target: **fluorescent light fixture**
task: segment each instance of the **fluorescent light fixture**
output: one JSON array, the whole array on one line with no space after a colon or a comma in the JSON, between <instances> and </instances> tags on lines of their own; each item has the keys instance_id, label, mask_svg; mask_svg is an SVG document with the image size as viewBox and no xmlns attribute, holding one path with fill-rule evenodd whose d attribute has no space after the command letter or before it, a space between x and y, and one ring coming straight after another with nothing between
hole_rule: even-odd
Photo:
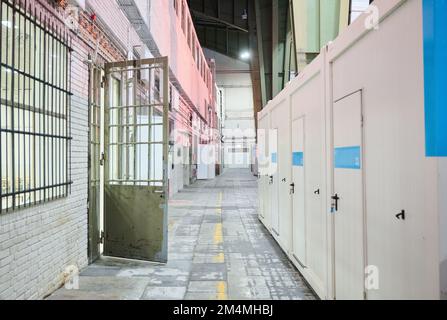
<instances>
[{"instance_id":1,"label":"fluorescent light fixture","mask_svg":"<svg viewBox=\"0 0 447 320\"><path fill-rule=\"evenodd\" d=\"M251 56L249 51L245 51L241 53L240 56L241 59L246 60L250 59Z\"/></svg>"}]
</instances>

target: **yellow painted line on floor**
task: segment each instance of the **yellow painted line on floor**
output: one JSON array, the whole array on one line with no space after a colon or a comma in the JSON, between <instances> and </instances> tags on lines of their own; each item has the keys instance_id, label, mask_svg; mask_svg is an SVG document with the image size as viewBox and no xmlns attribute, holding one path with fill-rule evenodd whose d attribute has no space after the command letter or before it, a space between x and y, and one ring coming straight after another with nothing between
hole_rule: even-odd
<instances>
[{"instance_id":1,"label":"yellow painted line on floor","mask_svg":"<svg viewBox=\"0 0 447 320\"><path fill-rule=\"evenodd\" d=\"M226 291L227 285L225 281L219 281L217 284L217 300L228 300L227 294Z\"/></svg>"},{"instance_id":2,"label":"yellow painted line on floor","mask_svg":"<svg viewBox=\"0 0 447 320\"><path fill-rule=\"evenodd\" d=\"M217 284L217 300L228 300L227 292L227 283L224 281L219 281ZM223 244L223 223L217 223L215 228L214 239L214 244ZM217 207L216 211L218 215L222 215L222 210L223 194L221 191L218 196ZM212 259L216 263L225 263L225 256L224 252L220 252Z\"/></svg>"},{"instance_id":3,"label":"yellow painted line on floor","mask_svg":"<svg viewBox=\"0 0 447 320\"><path fill-rule=\"evenodd\" d=\"M216 210L217 214L221 215L222 213L222 206L223 194L221 191L218 196L217 207L218 208Z\"/></svg>"},{"instance_id":4,"label":"yellow painted line on floor","mask_svg":"<svg viewBox=\"0 0 447 320\"><path fill-rule=\"evenodd\" d=\"M223 243L223 236L222 227L222 223L217 223L215 227L214 238L214 242L215 244L219 244ZM223 195L221 191L218 196L218 199L216 212L219 214L223 213L222 212L221 205L222 207L222 199Z\"/></svg>"},{"instance_id":5,"label":"yellow painted line on floor","mask_svg":"<svg viewBox=\"0 0 447 320\"><path fill-rule=\"evenodd\" d=\"M222 227L222 223L217 223L215 227L214 238L214 244L219 244L223 243L223 236Z\"/></svg>"},{"instance_id":6,"label":"yellow painted line on floor","mask_svg":"<svg viewBox=\"0 0 447 320\"><path fill-rule=\"evenodd\" d=\"M223 252L221 253L220 253L213 258L213 262L216 263L224 263L225 261L225 256Z\"/></svg>"}]
</instances>

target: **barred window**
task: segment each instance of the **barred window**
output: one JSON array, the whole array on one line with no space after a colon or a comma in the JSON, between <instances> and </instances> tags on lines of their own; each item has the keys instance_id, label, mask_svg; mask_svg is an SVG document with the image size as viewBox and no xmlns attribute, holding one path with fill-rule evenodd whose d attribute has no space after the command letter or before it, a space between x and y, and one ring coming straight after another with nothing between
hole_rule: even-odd
<instances>
[{"instance_id":1,"label":"barred window","mask_svg":"<svg viewBox=\"0 0 447 320\"><path fill-rule=\"evenodd\" d=\"M68 36L61 29L35 13L31 13L16 5L16 0L1 0L0 14L1 43L0 102L1 106L0 123L1 146L0 151L0 178L1 182L0 197L0 212L9 211L67 196L70 191L70 181L69 158L71 137L69 112L70 106L69 70L70 52L68 44Z\"/></svg>"}]
</instances>

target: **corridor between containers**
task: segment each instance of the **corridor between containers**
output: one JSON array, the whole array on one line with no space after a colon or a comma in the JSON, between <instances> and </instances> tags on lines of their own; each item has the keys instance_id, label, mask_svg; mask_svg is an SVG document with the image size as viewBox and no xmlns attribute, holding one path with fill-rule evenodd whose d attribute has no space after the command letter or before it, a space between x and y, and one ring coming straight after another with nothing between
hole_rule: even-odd
<instances>
[{"instance_id":1,"label":"corridor between containers","mask_svg":"<svg viewBox=\"0 0 447 320\"><path fill-rule=\"evenodd\" d=\"M200 181L176 195L169 203L169 243L168 264L145 263L127 260L104 258L84 270L79 277L79 290L59 289L49 299L150 299L221 300L291 300L314 299L314 295L276 243L258 220L258 199L256 178L248 170L230 169L214 180Z\"/></svg>"}]
</instances>

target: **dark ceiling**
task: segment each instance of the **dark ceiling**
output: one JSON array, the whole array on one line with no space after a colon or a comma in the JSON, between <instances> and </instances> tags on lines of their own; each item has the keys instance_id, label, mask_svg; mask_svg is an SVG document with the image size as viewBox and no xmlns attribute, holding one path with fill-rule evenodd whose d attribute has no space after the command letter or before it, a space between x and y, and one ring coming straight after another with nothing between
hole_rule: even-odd
<instances>
[{"instance_id":1,"label":"dark ceiling","mask_svg":"<svg viewBox=\"0 0 447 320\"><path fill-rule=\"evenodd\" d=\"M250 31L255 32L255 30L250 30L250 19L254 19L254 6L250 9L252 0L188 0L191 12L199 39L203 47L211 49L237 59L239 59L242 51L250 49Z\"/></svg>"},{"instance_id":2,"label":"dark ceiling","mask_svg":"<svg viewBox=\"0 0 447 320\"><path fill-rule=\"evenodd\" d=\"M266 101L265 84L271 76L271 54L272 50L271 39L271 0L188 0L188 2L199 40L202 46L236 59L241 59L241 53L248 51L251 55L249 60L251 76L253 84L253 92L255 120L257 120L257 114L262 108ZM258 32L258 26L262 28L262 32ZM266 94L271 96L271 91ZM261 46L257 45L261 40Z\"/></svg>"}]
</instances>

